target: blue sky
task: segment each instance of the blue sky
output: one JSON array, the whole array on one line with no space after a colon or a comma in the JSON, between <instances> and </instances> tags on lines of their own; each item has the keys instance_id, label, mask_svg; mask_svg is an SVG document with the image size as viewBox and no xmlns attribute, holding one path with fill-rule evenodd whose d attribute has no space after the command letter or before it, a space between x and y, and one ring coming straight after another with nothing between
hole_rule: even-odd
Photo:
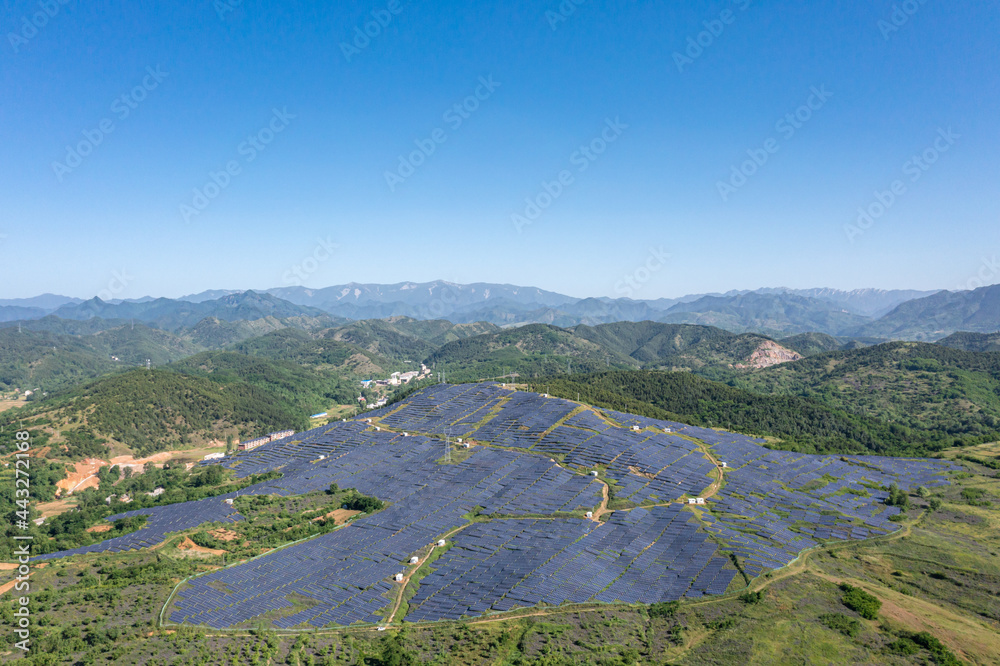
<instances>
[{"instance_id":1,"label":"blue sky","mask_svg":"<svg viewBox=\"0 0 1000 666\"><path fill-rule=\"evenodd\" d=\"M49 291L85 298L113 287L115 297L175 296L207 289L444 279L528 284L577 296L619 296L623 276L643 277L633 298L653 298L760 286L951 289L1000 277L982 267L999 253L1000 99L1000 4L965 1L872 2L860 8L836 3L693 2L647 3L569 0L476 7L457 2L382 1L344 6L228 0L178 7L148 2L121 4L5 1L0 46L0 245L5 273L0 298L26 297Z\"/></svg>"}]
</instances>

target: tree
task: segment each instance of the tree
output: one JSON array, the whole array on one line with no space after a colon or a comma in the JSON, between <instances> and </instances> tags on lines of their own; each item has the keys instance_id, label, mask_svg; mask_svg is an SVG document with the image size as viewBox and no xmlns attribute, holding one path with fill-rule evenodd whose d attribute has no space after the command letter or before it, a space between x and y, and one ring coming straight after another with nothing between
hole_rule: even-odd
<instances>
[{"instance_id":1,"label":"tree","mask_svg":"<svg viewBox=\"0 0 1000 666\"><path fill-rule=\"evenodd\" d=\"M896 483L892 483L889 488L889 496L886 502L887 505L891 506L895 506L905 511L909 506L909 497L906 492L901 489Z\"/></svg>"}]
</instances>

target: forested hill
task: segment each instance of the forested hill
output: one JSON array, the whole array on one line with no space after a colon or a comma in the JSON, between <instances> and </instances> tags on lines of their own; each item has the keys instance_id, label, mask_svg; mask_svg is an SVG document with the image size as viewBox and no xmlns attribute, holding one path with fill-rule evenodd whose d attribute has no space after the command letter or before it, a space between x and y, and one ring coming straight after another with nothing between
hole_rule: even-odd
<instances>
[{"instance_id":1,"label":"forested hill","mask_svg":"<svg viewBox=\"0 0 1000 666\"><path fill-rule=\"evenodd\" d=\"M855 350L827 353L751 373L733 374L727 380L735 386L760 394L810 397L828 406L921 431L930 431L962 437L980 437L996 432L1000 427L1000 353L974 353L926 343L894 342Z\"/></svg>"},{"instance_id":2,"label":"forested hill","mask_svg":"<svg viewBox=\"0 0 1000 666\"><path fill-rule=\"evenodd\" d=\"M974 437L956 437L946 432L929 430L917 430L837 409L814 399L788 395L764 396L680 372L612 371L596 374L542 378L532 387L554 395L616 410L707 427L716 427L758 436L779 438L772 446L803 452L872 454L902 456L919 456L930 455L959 441L980 442Z\"/></svg>"},{"instance_id":3,"label":"forested hill","mask_svg":"<svg viewBox=\"0 0 1000 666\"><path fill-rule=\"evenodd\" d=\"M240 438L284 428L303 430L308 426L307 410L301 404L263 386L243 382L223 383L210 379L166 370L137 369L101 379L23 410L14 410L0 413L0 423L7 429L22 421L25 427L37 426L35 442L40 446L50 442L61 457L68 459L107 455L107 450L99 442L114 442L138 455L233 436Z\"/></svg>"}]
</instances>

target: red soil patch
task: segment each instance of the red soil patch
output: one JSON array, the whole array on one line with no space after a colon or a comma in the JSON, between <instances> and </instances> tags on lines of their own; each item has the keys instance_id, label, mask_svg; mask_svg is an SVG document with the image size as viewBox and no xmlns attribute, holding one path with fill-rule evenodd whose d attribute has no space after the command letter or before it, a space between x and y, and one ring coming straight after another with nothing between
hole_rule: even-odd
<instances>
[{"instance_id":1,"label":"red soil patch","mask_svg":"<svg viewBox=\"0 0 1000 666\"><path fill-rule=\"evenodd\" d=\"M326 519L333 518L337 525L343 524L353 516L359 514L360 512L355 510L337 509L323 516L315 518L312 521L317 521L325 518Z\"/></svg>"},{"instance_id":2,"label":"red soil patch","mask_svg":"<svg viewBox=\"0 0 1000 666\"><path fill-rule=\"evenodd\" d=\"M236 539L240 536L235 532L222 528L218 528L208 532L210 535L219 540L228 542Z\"/></svg>"},{"instance_id":3,"label":"red soil patch","mask_svg":"<svg viewBox=\"0 0 1000 666\"><path fill-rule=\"evenodd\" d=\"M227 551L216 549L211 549L199 546L193 542L190 538L185 538L177 547L180 551L217 555L225 554Z\"/></svg>"},{"instance_id":4,"label":"red soil patch","mask_svg":"<svg viewBox=\"0 0 1000 666\"><path fill-rule=\"evenodd\" d=\"M66 479L61 480L55 485L63 492L73 492L91 487L96 488L100 485L96 473L102 467L108 465L106 461L90 458L83 461L75 463L75 467L74 471L69 473Z\"/></svg>"},{"instance_id":5,"label":"red soil patch","mask_svg":"<svg viewBox=\"0 0 1000 666\"><path fill-rule=\"evenodd\" d=\"M90 527L86 529L87 532L94 533L100 533L107 532L112 530L112 525L108 524L99 524Z\"/></svg>"}]
</instances>

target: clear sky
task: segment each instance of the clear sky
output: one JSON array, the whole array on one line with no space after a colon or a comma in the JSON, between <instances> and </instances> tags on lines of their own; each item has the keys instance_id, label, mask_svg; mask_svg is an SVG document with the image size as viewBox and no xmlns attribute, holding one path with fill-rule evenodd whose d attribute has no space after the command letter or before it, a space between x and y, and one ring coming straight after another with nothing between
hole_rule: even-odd
<instances>
[{"instance_id":1,"label":"clear sky","mask_svg":"<svg viewBox=\"0 0 1000 666\"><path fill-rule=\"evenodd\" d=\"M110 288L118 298L179 295L209 289L444 279L532 285L577 296L616 296L623 276L642 277L636 299L765 286L955 289L977 279L1000 283L995 257L1000 253L1000 3L968 0L849 3L733 1L675 3L580 0L492 3L400 0L335 4L241 0L191 3L7 1L0 21L0 250L4 271L0 298L28 297L47 291L87 298Z\"/></svg>"}]
</instances>

